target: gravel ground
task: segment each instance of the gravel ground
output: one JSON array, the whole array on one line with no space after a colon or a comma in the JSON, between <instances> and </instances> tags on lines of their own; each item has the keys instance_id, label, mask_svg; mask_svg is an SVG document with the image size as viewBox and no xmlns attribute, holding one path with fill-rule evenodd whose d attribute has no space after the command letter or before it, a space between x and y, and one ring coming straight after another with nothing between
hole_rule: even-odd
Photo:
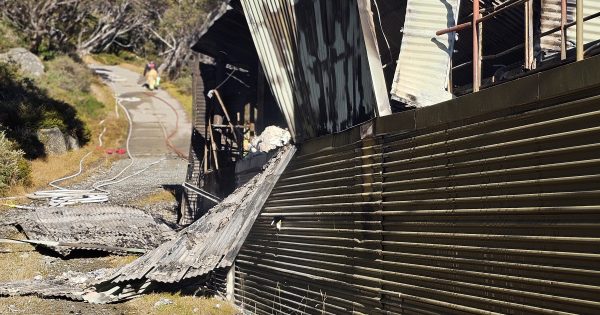
<instances>
[{"instance_id":1,"label":"gravel ground","mask_svg":"<svg viewBox=\"0 0 600 315\"><path fill-rule=\"evenodd\" d=\"M138 158L134 157L134 164L125 171L117 180L124 178L144 170L144 171L121 182L103 188L110 192L109 203L116 205L126 205L141 208L151 214L162 217L165 221L176 224L179 204L173 197L173 201L166 201L142 204L139 201L148 196L159 193L165 190L172 191L177 191L185 179L187 170L187 161L177 157L169 156L164 157L142 157ZM128 159L123 159L115 162L109 170L99 170L84 180L70 188L79 189L85 189L89 188L96 182L114 177L132 162Z\"/></svg>"}]
</instances>

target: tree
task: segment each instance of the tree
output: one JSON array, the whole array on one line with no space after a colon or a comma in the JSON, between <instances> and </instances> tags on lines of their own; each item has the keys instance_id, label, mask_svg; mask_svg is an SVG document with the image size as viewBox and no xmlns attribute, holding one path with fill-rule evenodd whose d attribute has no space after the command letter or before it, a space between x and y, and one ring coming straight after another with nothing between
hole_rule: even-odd
<instances>
[{"instance_id":1,"label":"tree","mask_svg":"<svg viewBox=\"0 0 600 315\"><path fill-rule=\"evenodd\" d=\"M84 6L87 16L86 23L80 27L77 37L77 51L81 54L87 54L91 52L98 52L105 51L114 45L133 49L144 40L145 35L152 24L152 12L147 8L153 5L153 1L116 0L110 1L97 1L85 0Z\"/></svg>"},{"instance_id":2,"label":"tree","mask_svg":"<svg viewBox=\"0 0 600 315\"><path fill-rule=\"evenodd\" d=\"M159 70L171 78L179 76L181 70L190 58L192 54L191 47L198 39L198 31L204 22L208 12L217 6L222 1L216 0L168 0L166 3L166 9L162 12L156 11L158 23L154 27L150 29L151 34L160 42L160 54L163 58L162 63Z\"/></svg>"},{"instance_id":3,"label":"tree","mask_svg":"<svg viewBox=\"0 0 600 315\"><path fill-rule=\"evenodd\" d=\"M41 1L35 0L4 0L0 7L0 14L14 26L25 34L30 40L30 49L34 52L39 52L40 47L45 39L49 39L53 34L57 34L56 25L60 24L61 20L67 20L64 14L70 13L73 6L77 4L78 0L45 0Z\"/></svg>"}]
</instances>

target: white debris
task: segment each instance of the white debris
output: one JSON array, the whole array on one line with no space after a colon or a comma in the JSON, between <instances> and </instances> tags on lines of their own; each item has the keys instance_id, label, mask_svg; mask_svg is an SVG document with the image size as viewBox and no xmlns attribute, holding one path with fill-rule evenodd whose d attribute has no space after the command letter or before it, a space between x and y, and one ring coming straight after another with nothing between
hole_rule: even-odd
<instances>
[{"instance_id":1,"label":"white debris","mask_svg":"<svg viewBox=\"0 0 600 315\"><path fill-rule=\"evenodd\" d=\"M43 276L39 275L36 275L34 278L34 280L39 281L43 279Z\"/></svg>"},{"instance_id":2,"label":"white debris","mask_svg":"<svg viewBox=\"0 0 600 315\"><path fill-rule=\"evenodd\" d=\"M277 148L282 147L290 143L291 139L291 135L288 130L280 128L276 126L268 126L260 135L252 139L250 148L251 152L268 152Z\"/></svg>"},{"instance_id":3,"label":"white debris","mask_svg":"<svg viewBox=\"0 0 600 315\"><path fill-rule=\"evenodd\" d=\"M154 304L154 308L157 308L161 306L173 304L173 301L169 299L163 298L162 298Z\"/></svg>"}]
</instances>

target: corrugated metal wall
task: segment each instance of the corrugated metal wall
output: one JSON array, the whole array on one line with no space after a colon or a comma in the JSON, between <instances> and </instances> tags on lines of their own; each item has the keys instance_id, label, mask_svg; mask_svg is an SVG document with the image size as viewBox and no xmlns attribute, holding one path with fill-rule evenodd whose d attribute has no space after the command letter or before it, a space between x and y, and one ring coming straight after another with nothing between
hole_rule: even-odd
<instances>
[{"instance_id":1,"label":"corrugated metal wall","mask_svg":"<svg viewBox=\"0 0 600 315\"><path fill-rule=\"evenodd\" d=\"M542 32L544 32L560 26L561 18L561 0L542 0ZM600 39L600 17L584 22L584 43L586 44ZM542 48L560 52L561 42L560 31L546 37L542 38L541 42ZM584 16L588 16L600 12L600 1L594 0L584 1ZM576 13L576 0L567 0L567 18L568 22L574 22ZM569 43L567 48L571 48L575 47L576 37L576 25L568 29L567 34Z\"/></svg>"},{"instance_id":2,"label":"corrugated metal wall","mask_svg":"<svg viewBox=\"0 0 600 315\"><path fill-rule=\"evenodd\" d=\"M378 104L375 93L357 2L359 0L241 0L260 60L274 96L286 119L290 130L296 141L306 140L321 135L339 132L377 116L378 112ZM391 113L386 95L387 113ZM382 72L380 64L376 70Z\"/></svg>"},{"instance_id":3,"label":"corrugated metal wall","mask_svg":"<svg viewBox=\"0 0 600 315\"><path fill-rule=\"evenodd\" d=\"M192 121L192 137L191 139L187 174L186 178L186 182L195 186L199 186L202 163L204 156L204 149L206 137L206 100L204 94L204 86L200 71L200 56L196 54L190 62L190 67L192 71L192 93L193 98ZM202 199L198 199L198 194L190 190L185 189L184 200L181 207L181 215L180 224L186 225L191 223L200 216L198 212L202 207L198 204Z\"/></svg>"},{"instance_id":4,"label":"corrugated metal wall","mask_svg":"<svg viewBox=\"0 0 600 315\"><path fill-rule=\"evenodd\" d=\"M455 33L451 33L441 36L436 36L435 32L455 25L458 17L459 0L444 1L418 0L408 0L407 9L399 58L391 91L392 98L407 104L415 106L429 106L452 98L452 94L448 91L450 63L454 46Z\"/></svg>"},{"instance_id":5,"label":"corrugated metal wall","mask_svg":"<svg viewBox=\"0 0 600 315\"><path fill-rule=\"evenodd\" d=\"M248 313L271 314L368 314L391 313L420 314L533 314L600 314L600 162L600 97L597 89L589 93L597 96L564 99L552 107L530 106L528 110L505 105L505 110L483 115L486 104L494 102L482 94L471 95L471 99L478 99L480 108L472 107L481 115L455 120L446 120L456 114L443 105L432 106L415 113L415 121L442 119L430 127L402 130L400 124L411 117L408 112L376 122L376 136L358 141L347 141L363 131L353 130L333 138L329 145L310 144L301 149L273 191L236 261L236 302ZM572 71L555 71L555 77L539 77L545 85L535 88L519 81L484 92L508 102L512 92L518 101L542 94L558 96L554 83L577 90L569 75L575 75L587 84L599 81L587 65ZM455 105L467 106L456 99Z\"/></svg>"}]
</instances>

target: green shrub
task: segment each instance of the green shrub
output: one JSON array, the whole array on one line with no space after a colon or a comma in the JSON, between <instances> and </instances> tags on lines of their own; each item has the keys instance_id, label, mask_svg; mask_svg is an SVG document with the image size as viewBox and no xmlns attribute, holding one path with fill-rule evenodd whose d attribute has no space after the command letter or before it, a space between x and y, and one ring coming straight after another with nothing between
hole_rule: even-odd
<instances>
[{"instance_id":1,"label":"green shrub","mask_svg":"<svg viewBox=\"0 0 600 315\"><path fill-rule=\"evenodd\" d=\"M74 93L89 93L92 79L91 71L83 64L77 62L67 56L59 56L46 63L46 72L42 83L46 88L50 89L58 87L59 88Z\"/></svg>"},{"instance_id":2,"label":"green shrub","mask_svg":"<svg viewBox=\"0 0 600 315\"><path fill-rule=\"evenodd\" d=\"M87 143L90 138L90 132L86 129L75 108L66 102L50 97L45 89L40 88L31 80L22 76L15 65L0 62L0 123L5 128L6 136L17 144L24 151L27 158L41 157L45 155L44 147L37 137L37 129L57 127L63 132L77 137L81 144Z\"/></svg>"},{"instance_id":3,"label":"green shrub","mask_svg":"<svg viewBox=\"0 0 600 315\"><path fill-rule=\"evenodd\" d=\"M17 184L23 184L27 185L31 184L31 170L29 162L24 157L24 151L16 148L16 144L8 139L4 131L0 131L0 194L4 194L10 186Z\"/></svg>"},{"instance_id":4,"label":"green shrub","mask_svg":"<svg viewBox=\"0 0 600 315\"><path fill-rule=\"evenodd\" d=\"M123 59L113 54L107 53L102 53L100 54L94 55L95 60L96 59L103 64L108 65L118 65L122 63Z\"/></svg>"},{"instance_id":5,"label":"green shrub","mask_svg":"<svg viewBox=\"0 0 600 315\"><path fill-rule=\"evenodd\" d=\"M0 52L6 51L12 48L21 47L27 47L27 43L23 39L23 35L16 31L16 30L9 26L4 22L0 20Z\"/></svg>"},{"instance_id":6,"label":"green shrub","mask_svg":"<svg viewBox=\"0 0 600 315\"><path fill-rule=\"evenodd\" d=\"M177 89L183 94L191 95L193 94L192 79L191 75L184 75L178 78L173 82Z\"/></svg>"},{"instance_id":7,"label":"green shrub","mask_svg":"<svg viewBox=\"0 0 600 315\"><path fill-rule=\"evenodd\" d=\"M78 112L86 117L91 118L96 118L102 113L105 106L102 102L98 101L95 97L89 95L84 97L78 102L77 107Z\"/></svg>"}]
</instances>

